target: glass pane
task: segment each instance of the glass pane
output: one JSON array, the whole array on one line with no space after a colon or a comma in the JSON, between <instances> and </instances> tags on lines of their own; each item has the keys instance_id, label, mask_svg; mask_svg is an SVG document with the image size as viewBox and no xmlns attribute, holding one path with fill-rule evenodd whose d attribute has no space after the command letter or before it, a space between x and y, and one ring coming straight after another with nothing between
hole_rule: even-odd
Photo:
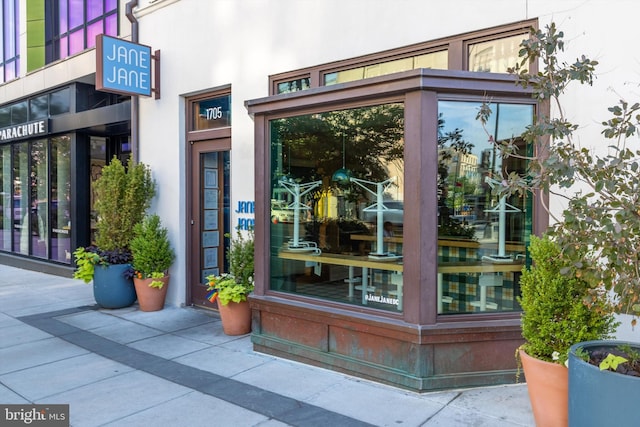
<instances>
[{"instance_id":1,"label":"glass pane","mask_svg":"<svg viewBox=\"0 0 640 427\"><path fill-rule=\"evenodd\" d=\"M305 90L310 88L310 79L307 77L303 78L283 82L278 83L277 88L277 94L283 93L296 92L301 90Z\"/></svg>"},{"instance_id":2,"label":"glass pane","mask_svg":"<svg viewBox=\"0 0 640 427\"><path fill-rule=\"evenodd\" d=\"M8 63L7 63L5 67L5 81L9 81L15 79L17 76L17 71L18 73L17 66L17 62L13 61Z\"/></svg>"},{"instance_id":3,"label":"glass pane","mask_svg":"<svg viewBox=\"0 0 640 427\"><path fill-rule=\"evenodd\" d=\"M117 36L118 34L118 27L117 14L113 14L111 15L106 17L105 20L105 34L108 35L113 36Z\"/></svg>"},{"instance_id":4,"label":"glass pane","mask_svg":"<svg viewBox=\"0 0 640 427\"><path fill-rule=\"evenodd\" d=\"M506 73L509 67L514 67L518 62L519 58L518 54L522 40L527 38L527 34L520 34L515 36L484 42L469 45L468 51L469 71L493 72Z\"/></svg>"},{"instance_id":5,"label":"glass pane","mask_svg":"<svg viewBox=\"0 0 640 427\"><path fill-rule=\"evenodd\" d=\"M194 123L192 123L192 129L195 130L210 129L231 126L231 96L228 95L223 96L207 100L197 102L193 104L193 113Z\"/></svg>"},{"instance_id":6,"label":"glass pane","mask_svg":"<svg viewBox=\"0 0 640 427\"><path fill-rule=\"evenodd\" d=\"M421 55L414 57L414 68L420 68L443 69L448 69L448 50L442 51Z\"/></svg>"},{"instance_id":7,"label":"glass pane","mask_svg":"<svg viewBox=\"0 0 640 427\"><path fill-rule=\"evenodd\" d=\"M47 167L48 161L47 144L45 140L32 142L31 155L31 173L30 188L32 204L30 205L31 210L30 223L32 244L31 245L31 255L42 258L48 258L49 240L49 228L48 213L49 209L48 186L49 183Z\"/></svg>"},{"instance_id":8,"label":"glass pane","mask_svg":"<svg viewBox=\"0 0 640 427\"><path fill-rule=\"evenodd\" d=\"M7 59L16 55L17 51L17 31L16 31L18 22L17 19L17 11L15 1L4 1L3 15L3 31L4 47Z\"/></svg>"},{"instance_id":9,"label":"glass pane","mask_svg":"<svg viewBox=\"0 0 640 427\"><path fill-rule=\"evenodd\" d=\"M99 21L87 26L87 48L95 47L96 43L96 36L103 33L103 21Z\"/></svg>"},{"instance_id":10,"label":"glass pane","mask_svg":"<svg viewBox=\"0 0 640 427\"><path fill-rule=\"evenodd\" d=\"M102 169L106 164L107 157L106 152L106 138L94 137L90 137L90 172L91 188L93 188L93 183L100 177ZM91 224L91 241L95 242L95 234L96 228L95 224L96 220L96 216L94 208L95 200L95 195L93 189L90 194Z\"/></svg>"},{"instance_id":11,"label":"glass pane","mask_svg":"<svg viewBox=\"0 0 640 427\"><path fill-rule=\"evenodd\" d=\"M19 124L24 123L28 121L28 114L27 101L22 101L11 106L11 124Z\"/></svg>"},{"instance_id":12,"label":"glass pane","mask_svg":"<svg viewBox=\"0 0 640 427\"><path fill-rule=\"evenodd\" d=\"M87 0L87 16L86 21L89 22L96 18L104 13L103 8L103 0Z\"/></svg>"},{"instance_id":13,"label":"glass pane","mask_svg":"<svg viewBox=\"0 0 640 427\"><path fill-rule=\"evenodd\" d=\"M56 137L51 140L51 195L52 199L50 207L51 221L51 259L60 262L67 263L71 262L70 242L71 232L70 203L71 199L70 184L70 151L71 141L70 136L64 136Z\"/></svg>"},{"instance_id":14,"label":"glass pane","mask_svg":"<svg viewBox=\"0 0 640 427\"><path fill-rule=\"evenodd\" d=\"M67 113L70 111L70 88L66 88L61 90L54 92L50 94L50 115L53 116L60 114Z\"/></svg>"},{"instance_id":15,"label":"glass pane","mask_svg":"<svg viewBox=\"0 0 640 427\"><path fill-rule=\"evenodd\" d=\"M12 186L11 163L11 153L10 146L7 144L0 146L0 203L2 206L0 210L0 249L10 251L11 249L11 236L14 224L13 217L14 205L13 207Z\"/></svg>"},{"instance_id":16,"label":"glass pane","mask_svg":"<svg viewBox=\"0 0 640 427\"><path fill-rule=\"evenodd\" d=\"M58 2L59 8L59 34L63 34L67 32L69 28L68 22L68 9L66 0L61 0Z\"/></svg>"},{"instance_id":17,"label":"glass pane","mask_svg":"<svg viewBox=\"0 0 640 427\"><path fill-rule=\"evenodd\" d=\"M201 208L200 217L202 218L200 230L201 236L200 261L201 268L200 273L200 283L207 283L206 277L228 271L226 263L225 254L229 246L229 240L226 236L230 231L229 152L209 152L200 155L200 175L202 179L200 186Z\"/></svg>"},{"instance_id":18,"label":"glass pane","mask_svg":"<svg viewBox=\"0 0 640 427\"><path fill-rule=\"evenodd\" d=\"M356 68L324 74L324 85L330 85L358 80L365 78L369 78L419 68L448 69L448 52L446 50L412 57L393 60Z\"/></svg>"},{"instance_id":19,"label":"glass pane","mask_svg":"<svg viewBox=\"0 0 640 427\"><path fill-rule=\"evenodd\" d=\"M84 0L68 0L69 8L68 6L69 22L69 29L73 29L84 24L85 21L84 16ZM65 0L61 0L61 4L65 2Z\"/></svg>"},{"instance_id":20,"label":"glass pane","mask_svg":"<svg viewBox=\"0 0 640 427\"><path fill-rule=\"evenodd\" d=\"M105 6L106 8L105 13L107 13L111 11L117 10L117 0L106 0L106 4Z\"/></svg>"},{"instance_id":21,"label":"glass pane","mask_svg":"<svg viewBox=\"0 0 640 427\"><path fill-rule=\"evenodd\" d=\"M62 37L59 42L60 46L59 48L60 54L60 59L69 56L69 52L68 41L69 43L68 37Z\"/></svg>"},{"instance_id":22,"label":"glass pane","mask_svg":"<svg viewBox=\"0 0 640 427\"><path fill-rule=\"evenodd\" d=\"M358 80L364 79L364 67L358 67L358 68L331 73L325 74L324 79L325 85L329 85L348 82Z\"/></svg>"},{"instance_id":23,"label":"glass pane","mask_svg":"<svg viewBox=\"0 0 640 427\"><path fill-rule=\"evenodd\" d=\"M14 160L12 182L13 180L13 206L14 230L13 251L24 254L29 254L29 213L30 209L29 194L29 171L28 167L29 153L29 147L28 143L24 142L13 145L13 156Z\"/></svg>"},{"instance_id":24,"label":"glass pane","mask_svg":"<svg viewBox=\"0 0 640 427\"><path fill-rule=\"evenodd\" d=\"M69 34L69 56L73 55L83 50L84 50L84 32L82 29Z\"/></svg>"},{"instance_id":25,"label":"glass pane","mask_svg":"<svg viewBox=\"0 0 640 427\"><path fill-rule=\"evenodd\" d=\"M7 127L11 125L11 108L10 106L0 107L0 128L5 127Z\"/></svg>"},{"instance_id":26,"label":"glass pane","mask_svg":"<svg viewBox=\"0 0 640 427\"><path fill-rule=\"evenodd\" d=\"M31 121L48 117L48 95L42 95L38 97L32 98L29 102L30 109L29 120Z\"/></svg>"},{"instance_id":27,"label":"glass pane","mask_svg":"<svg viewBox=\"0 0 640 427\"><path fill-rule=\"evenodd\" d=\"M389 61L378 64L366 66L364 72L364 77L369 78L413 69L413 58L404 58L396 60Z\"/></svg>"},{"instance_id":28,"label":"glass pane","mask_svg":"<svg viewBox=\"0 0 640 427\"><path fill-rule=\"evenodd\" d=\"M401 103L389 104L299 116L271 121L272 172L271 217L271 289L394 312L402 311L402 252L404 187L403 156L404 108Z\"/></svg>"},{"instance_id":29,"label":"glass pane","mask_svg":"<svg viewBox=\"0 0 640 427\"><path fill-rule=\"evenodd\" d=\"M526 255L526 247L532 225L530 200L517 197L500 197L497 192L501 174L513 171L524 172L525 162L512 157L504 162L492 141L514 141L524 154L527 148L519 136L533 120L534 109L532 105L490 104L492 114L484 130L476 116L481 103L475 102L439 101L438 144L439 153L438 196L438 312L446 314L469 313L479 311L507 311L520 310L515 298L519 293L519 277Z\"/></svg>"}]
</instances>

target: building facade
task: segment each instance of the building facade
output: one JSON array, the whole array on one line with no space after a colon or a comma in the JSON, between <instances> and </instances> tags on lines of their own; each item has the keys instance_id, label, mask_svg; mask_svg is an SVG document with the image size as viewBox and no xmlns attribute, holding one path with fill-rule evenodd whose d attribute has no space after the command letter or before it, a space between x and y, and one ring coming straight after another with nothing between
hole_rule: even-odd
<instances>
[{"instance_id":1,"label":"building facade","mask_svg":"<svg viewBox=\"0 0 640 427\"><path fill-rule=\"evenodd\" d=\"M606 67L590 91L571 89L566 101L577 122L592 124L580 132L585 140L600 133L595 124L618 97L610 88L622 91L637 79L635 54L605 42L614 23L620 38L632 30L633 1L620 1L616 12L604 0L554 2L546 0L497 1L486 4L463 0L433 4L416 0L386 1L200 1L196 0L84 1L82 10L68 0L43 1L3 1L0 94L0 185L2 197L0 261L71 275L73 249L92 242L91 182L114 155L124 160L131 154L151 167L158 190L151 209L161 215L177 253L168 296L169 304L211 307L205 296L205 276L225 271L226 233L255 228L256 241L256 290L252 298L254 349L417 390L512 382L515 370L514 349L521 343L518 274L527 261L528 236L544 231L549 219L536 199L498 198L495 188L500 170L522 170L526 164L501 160L490 141L513 140L527 151L518 135L550 106L538 104L505 72L518 61L519 44L531 27L542 28L554 20L567 35L566 60L584 54L593 56ZM133 97L96 90L96 35L100 34L132 40L159 51L160 81L154 96ZM483 102L492 109L491 121L483 127L475 117ZM552 209L559 210L562 204L551 198Z\"/></svg>"}]
</instances>

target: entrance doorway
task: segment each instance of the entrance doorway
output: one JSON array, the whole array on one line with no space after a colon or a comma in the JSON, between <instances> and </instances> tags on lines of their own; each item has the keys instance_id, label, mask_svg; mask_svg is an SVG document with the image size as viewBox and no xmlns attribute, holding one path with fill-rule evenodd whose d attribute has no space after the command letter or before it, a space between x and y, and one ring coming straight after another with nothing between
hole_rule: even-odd
<instances>
[{"instance_id":1,"label":"entrance doorway","mask_svg":"<svg viewBox=\"0 0 640 427\"><path fill-rule=\"evenodd\" d=\"M227 271L225 254L229 244L229 238L225 236L230 232L230 158L229 153L230 141L229 137L217 140L198 141L191 146L190 207L188 261L190 301L195 305L205 307L216 307L215 303L211 303L206 299L207 289L207 275L217 275Z\"/></svg>"}]
</instances>

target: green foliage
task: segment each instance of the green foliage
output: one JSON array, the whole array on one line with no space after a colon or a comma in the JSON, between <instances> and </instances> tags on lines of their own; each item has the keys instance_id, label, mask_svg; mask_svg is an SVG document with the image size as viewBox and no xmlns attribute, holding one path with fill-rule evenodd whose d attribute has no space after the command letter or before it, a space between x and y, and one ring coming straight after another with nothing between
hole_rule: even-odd
<instances>
[{"instance_id":1,"label":"green foliage","mask_svg":"<svg viewBox=\"0 0 640 427\"><path fill-rule=\"evenodd\" d=\"M151 176L150 168L142 163L135 164L130 160L127 169L115 156L109 164L102 169L101 176L94 182L95 200L95 208L97 216L97 222L96 245L102 250L128 250L132 239L134 226L142 221L155 193L155 184Z\"/></svg>"},{"instance_id":2,"label":"green foliage","mask_svg":"<svg viewBox=\"0 0 640 427\"><path fill-rule=\"evenodd\" d=\"M618 365L624 363L629 360L621 356L616 355L609 353L606 357L599 365L600 370L606 370L617 371Z\"/></svg>"},{"instance_id":3,"label":"green foliage","mask_svg":"<svg viewBox=\"0 0 640 427\"><path fill-rule=\"evenodd\" d=\"M523 336L527 342L524 346L525 351L531 356L542 360L564 364L568 356L569 347L578 342L607 338L615 329L614 319L605 297L602 293L595 299L591 293L590 283L579 276L577 268L566 258L558 245L548 235L541 238L532 235L529 249L534 263L531 267L524 269L521 278L521 295L518 299L523 309L522 320Z\"/></svg>"},{"instance_id":4,"label":"green foliage","mask_svg":"<svg viewBox=\"0 0 640 427\"><path fill-rule=\"evenodd\" d=\"M565 258L580 277L589 283L594 298L604 289L615 292L615 311L640 315L640 201L640 148L637 137L640 120L640 104L624 100L606 109L608 118L602 121L601 139L577 138L580 126L569 121L561 100L570 84L592 85L598 63L582 55L571 63L562 62L558 57L564 48L563 33L552 24L544 30L531 29L530 37L521 44L521 63L510 71L520 86L531 89L534 98L554 105L554 118L541 113L534 124L520 137L533 146L534 157L519 156L511 148L516 141L495 144L505 157L514 156L528 160L527 172L504 171L502 192L508 195L517 194L525 196L539 190L546 191L566 199L567 207L560 218L549 212L556 222L551 230ZM538 73L532 74L524 67L536 60L543 66ZM478 119L484 124L491 113L486 104L478 114ZM580 147L580 143L597 150ZM554 188L560 188L560 192L554 193Z\"/></svg>"},{"instance_id":5,"label":"green foliage","mask_svg":"<svg viewBox=\"0 0 640 427\"><path fill-rule=\"evenodd\" d=\"M249 236L245 237L240 230L237 230L236 237L232 240L229 248L227 252L227 257L229 264L229 273L218 276L211 275L206 278L210 281L208 290L217 290L218 294L217 298L222 305L226 305L230 302L240 302L245 301L254 288L254 238L253 231L249 232Z\"/></svg>"},{"instance_id":6,"label":"green foliage","mask_svg":"<svg viewBox=\"0 0 640 427\"><path fill-rule=\"evenodd\" d=\"M168 232L166 228L162 227L160 217L156 214L145 217L143 221L134 226L134 236L130 243L130 247L133 258L132 266L136 275L140 278L163 278L175 259L175 254L168 238ZM162 281L154 280L149 286L161 288L164 285Z\"/></svg>"},{"instance_id":7,"label":"green foliage","mask_svg":"<svg viewBox=\"0 0 640 427\"><path fill-rule=\"evenodd\" d=\"M74 251L74 258L77 267L73 275L74 279L82 279L85 283L89 283L93 278L95 266L101 262L101 257L96 253L91 251L87 251L84 247L80 247Z\"/></svg>"}]
</instances>

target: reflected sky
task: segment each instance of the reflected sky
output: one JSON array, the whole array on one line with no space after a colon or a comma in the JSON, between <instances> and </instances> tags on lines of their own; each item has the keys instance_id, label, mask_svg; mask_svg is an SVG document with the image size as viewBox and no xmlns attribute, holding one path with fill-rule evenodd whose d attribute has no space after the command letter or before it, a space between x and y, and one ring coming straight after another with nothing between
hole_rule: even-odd
<instances>
[{"instance_id":1,"label":"reflected sky","mask_svg":"<svg viewBox=\"0 0 640 427\"><path fill-rule=\"evenodd\" d=\"M481 102L439 101L439 111L444 121L442 131L444 133L451 132L457 129L463 130L463 138L474 145L472 152L477 155L483 150L489 147L487 131L494 139L501 140L510 139L523 133L526 127L532 123L534 110L533 105L494 103L490 103L491 115L486 126L486 133L480 122L476 117L482 104Z\"/></svg>"}]
</instances>

